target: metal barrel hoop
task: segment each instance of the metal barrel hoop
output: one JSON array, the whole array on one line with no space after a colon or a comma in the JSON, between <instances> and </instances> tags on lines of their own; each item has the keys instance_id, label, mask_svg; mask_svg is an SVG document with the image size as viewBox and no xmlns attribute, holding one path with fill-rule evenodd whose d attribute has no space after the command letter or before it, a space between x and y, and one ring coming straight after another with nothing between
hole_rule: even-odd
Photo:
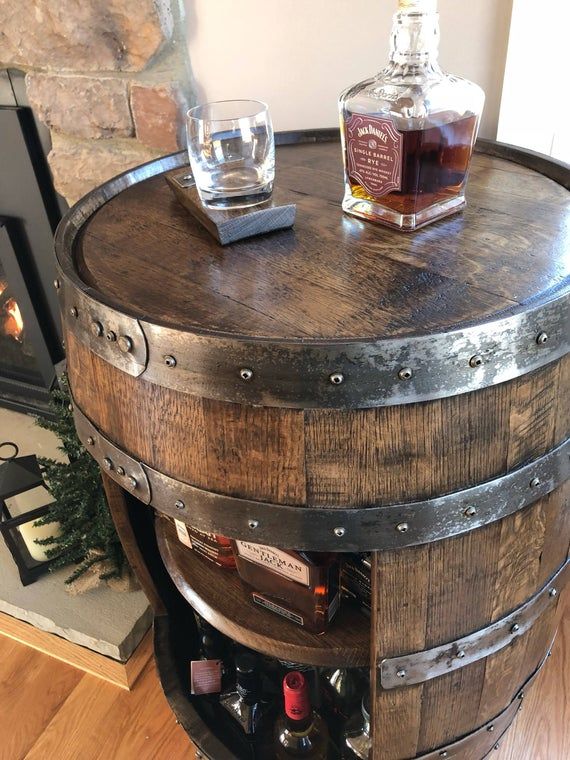
<instances>
[{"instance_id":1,"label":"metal barrel hoop","mask_svg":"<svg viewBox=\"0 0 570 760\"><path fill-rule=\"evenodd\" d=\"M233 538L249 538L285 548L295 546L299 549L348 552L394 549L433 542L473 530L501 519L522 509L558 488L570 475L570 438L542 457L498 478L439 497L418 502L358 508L302 508L243 499L201 489L166 475L137 460L112 442L74 405L74 415L79 437L91 454L108 474L145 504L149 504L164 514L189 523L200 530L220 533Z\"/></svg>"}]
</instances>

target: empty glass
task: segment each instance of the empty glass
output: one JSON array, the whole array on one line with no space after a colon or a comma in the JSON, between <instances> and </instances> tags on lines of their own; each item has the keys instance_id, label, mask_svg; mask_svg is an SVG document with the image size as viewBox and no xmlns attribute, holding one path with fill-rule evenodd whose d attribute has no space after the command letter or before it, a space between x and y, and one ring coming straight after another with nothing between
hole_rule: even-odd
<instances>
[{"instance_id":1,"label":"empty glass","mask_svg":"<svg viewBox=\"0 0 570 760\"><path fill-rule=\"evenodd\" d=\"M275 172L275 153L273 129L267 105L259 101L247 100L211 102L191 109L187 113L188 152L196 186L203 204L208 207L223 208L246 207L262 203L271 197Z\"/></svg>"}]
</instances>

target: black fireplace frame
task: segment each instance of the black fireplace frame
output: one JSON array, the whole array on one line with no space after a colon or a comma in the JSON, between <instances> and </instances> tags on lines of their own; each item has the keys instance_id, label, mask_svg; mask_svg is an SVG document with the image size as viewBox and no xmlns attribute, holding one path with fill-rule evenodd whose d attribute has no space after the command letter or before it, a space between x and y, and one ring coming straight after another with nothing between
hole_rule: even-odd
<instances>
[{"instance_id":1,"label":"black fireplace frame","mask_svg":"<svg viewBox=\"0 0 570 760\"><path fill-rule=\"evenodd\" d=\"M58 300L53 284L56 274L53 252L53 233L68 204L55 192L46 157L51 145L49 131L38 120L29 105L25 85L24 71L2 69L0 73L0 130L2 137L0 144L0 253L13 294L22 312L28 342L36 358L36 369L25 367L31 363L24 358L21 372L9 362L0 368L0 407L50 417L49 396L63 365L64 356Z\"/></svg>"},{"instance_id":2,"label":"black fireplace frame","mask_svg":"<svg viewBox=\"0 0 570 760\"><path fill-rule=\"evenodd\" d=\"M56 380L55 362L62 357L55 357L53 352L57 347L49 344L49 333L44 333L40 320L45 320L44 325L49 328L51 320L47 307L43 304L42 292L29 262L24 261L21 253L25 248L25 240L20 229L18 220L0 216L0 261L22 314L27 338L32 346L37 365L38 383L28 382L19 378L12 378L0 371L0 394L3 406L20 411L49 414L49 394ZM24 266L27 272L24 276Z\"/></svg>"}]
</instances>

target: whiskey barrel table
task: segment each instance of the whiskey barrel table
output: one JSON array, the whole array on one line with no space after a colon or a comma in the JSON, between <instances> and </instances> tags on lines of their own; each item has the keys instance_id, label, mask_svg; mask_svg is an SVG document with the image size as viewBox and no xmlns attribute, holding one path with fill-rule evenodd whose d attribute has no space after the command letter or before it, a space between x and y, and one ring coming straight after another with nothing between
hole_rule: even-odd
<instances>
[{"instance_id":1,"label":"whiskey barrel table","mask_svg":"<svg viewBox=\"0 0 570 760\"><path fill-rule=\"evenodd\" d=\"M66 337L69 375L79 436L102 467L109 501L124 547L155 608L156 651L165 690L176 713L205 756L216 759L251 756L224 728L212 703L188 695L186 668L194 635L190 604L223 633L268 655L318 665L371 666L373 760L441 757L480 760L495 746L512 721L525 690L544 661L555 633L557 604L568 577L569 524L567 479L569 471L569 219L568 172L555 162L505 146L481 141L473 161L466 211L409 236L343 216L340 148L336 132L281 135L277 156L278 183L298 204L296 227L222 248L175 202L163 176L186 165L183 152L134 169L92 192L70 211L57 232L58 282ZM264 610L250 607L235 577L206 566L177 542L170 517L228 536L286 548L373 552L372 621L345 605L328 633L317 637Z\"/></svg>"}]
</instances>

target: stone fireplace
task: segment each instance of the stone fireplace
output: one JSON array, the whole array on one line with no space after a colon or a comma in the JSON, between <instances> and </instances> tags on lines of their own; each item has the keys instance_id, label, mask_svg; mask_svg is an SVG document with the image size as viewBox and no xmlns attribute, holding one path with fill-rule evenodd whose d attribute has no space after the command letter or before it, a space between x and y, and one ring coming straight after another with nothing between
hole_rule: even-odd
<instances>
[{"instance_id":1,"label":"stone fireplace","mask_svg":"<svg viewBox=\"0 0 570 760\"><path fill-rule=\"evenodd\" d=\"M190 84L190 69L183 31L182 5L175 0L34 0L24 6L17 0L0 0L0 273L0 405L46 414L49 391L56 379L55 365L63 358L57 301L52 284L55 274L51 239L66 203L58 203L53 187L68 204L72 204L94 187L133 166L174 151L185 145L183 114L193 99Z\"/></svg>"},{"instance_id":2,"label":"stone fireplace","mask_svg":"<svg viewBox=\"0 0 570 760\"><path fill-rule=\"evenodd\" d=\"M89 190L112 176L135 165L175 150L183 144L183 113L191 99L190 70L183 32L181 4L174 0L32 0L24 6L17 0L0 0L0 69L16 69L26 72L27 97L38 118L50 129L52 146L48 158L56 189L69 203L73 203Z\"/></svg>"}]
</instances>

